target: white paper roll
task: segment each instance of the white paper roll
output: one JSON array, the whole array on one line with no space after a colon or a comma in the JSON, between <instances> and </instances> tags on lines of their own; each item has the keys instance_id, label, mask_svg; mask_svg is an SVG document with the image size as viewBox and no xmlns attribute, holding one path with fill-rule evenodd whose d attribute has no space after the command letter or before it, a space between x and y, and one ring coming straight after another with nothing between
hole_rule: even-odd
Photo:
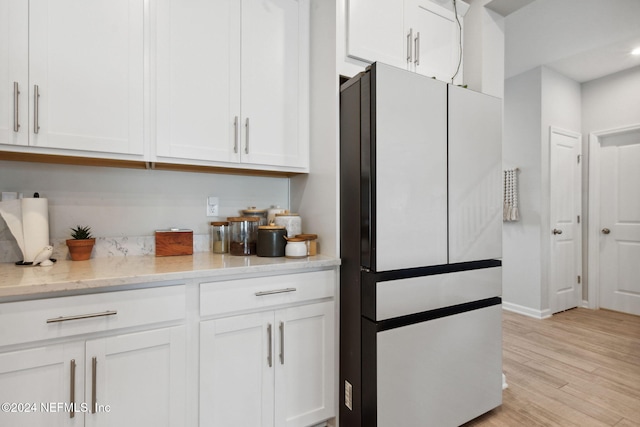
<instances>
[{"instance_id":1,"label":"white paper roll","mask_svg":"<svg viewBox=\"0 0 640 427\"><path fill-rule=\"evenodd\" d=\"M22 205L23 231L25 249L24 250L24 262L32 262L36 256L42 251L44 247L49 245L48 199L43 198L22 198Z\"/></svg>"},{"instance_id":2,"label":"white paper roll","mask_svg":"<svg viewBox=\"0 0 640 427\"><path fill-rule=\"evenodd\" d=\"M0 211L23 254L23 262L32 262L44 247L49 245L48 202L46 198L24 198L20 200L11 200L4 202L0 202Z\"/></svg>"}]
</instances>

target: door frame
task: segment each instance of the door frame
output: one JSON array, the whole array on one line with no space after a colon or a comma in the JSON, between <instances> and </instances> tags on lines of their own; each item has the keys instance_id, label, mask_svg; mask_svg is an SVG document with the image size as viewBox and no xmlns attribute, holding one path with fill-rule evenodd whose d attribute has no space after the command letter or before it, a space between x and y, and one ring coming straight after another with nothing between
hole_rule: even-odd
<instances>
[{"instance_id":1,"label":"door frame","mask_svg":"<svg viewBox=\"0 0 640 427\"><path fill-rule=\"evenodd\" d=\"M588 182L589 191L588 195L589 199L588 206L588 263L587 267L588 279L588 302L587 307L591 309L596 309L600 308L599 297L600 286L599 279L600 268L599 249L600 223L600 178L601 142L603 138L622 134L640 132L640 124L632 125L594 132L589 133L589 159Z\"/></svg>"}]
</instances>

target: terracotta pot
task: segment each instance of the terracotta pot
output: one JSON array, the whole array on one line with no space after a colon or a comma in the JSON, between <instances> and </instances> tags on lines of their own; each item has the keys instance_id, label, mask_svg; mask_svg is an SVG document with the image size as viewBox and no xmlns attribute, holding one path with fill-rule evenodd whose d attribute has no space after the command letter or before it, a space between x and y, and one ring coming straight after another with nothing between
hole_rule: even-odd
<instances>
[{"instance_id":1,"label":"terracotta pot","mask_svg":"<svg viewBox=\"0 0 640 427\"><path fill-rule=\"evenodd\" d=\"M76 261L87 260L91 257L93 247L95 243L95 238L90 239L69 239L65 241L69 249L69 253L72 260Z\"/></svg>"}]
</instances>

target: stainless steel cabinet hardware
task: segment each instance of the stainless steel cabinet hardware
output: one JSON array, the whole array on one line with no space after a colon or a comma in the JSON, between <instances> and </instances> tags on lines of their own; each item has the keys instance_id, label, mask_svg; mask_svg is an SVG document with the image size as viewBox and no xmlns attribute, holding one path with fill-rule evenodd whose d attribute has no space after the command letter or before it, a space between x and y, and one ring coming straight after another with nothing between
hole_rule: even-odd
<instances>
[{"instance_id":1,"label":"stainless steel cabinet hardware","mask_svg":"<svg viewBox=\"0 0 640 427\"><path fill-rule=\"evenodd\" d=\"M559 235L563 233L563 231L559 229L553 229L553 231L552 231L554 235Z\"/></svg>"},{"instance_id":2,"label":"stainless steel cabinet hardware","mask_svg":"<svg viewBox=\"0 0 640 427\"><path fill-rule=\"evenodd\" d=\"M97 408L97 357L92 357L92 375L91 408L91 413L95 415Z\"/></svg>"},{"instance_id":3,"label":"stainless steel cabinet hardware","mask_svg":"<svg viewBox=\"0 0 640 427\"><path fill-rule=\"evenodd\" d=\"M281 364L284 364L284 322L280 322L279 328L280 332L280 356L279 354Z\"/></svg>"},{"instance_id":4,"label":"stainless steel cabinet hardware","mask_svg":"<svg viewBox=\"0 0 640 427\"><path fill-rule=\"evenodd\" d=\"M246 118L245 127L245 136L246 140L245 147L245 153L248 154L249 152L249 118Z\"/></svg>"},{"instance_id":5,"label":"stainless steel cabinet hardware","mask_svg":"<svg viewBox=\"0 0 640 427\"><path fill-rule=\"evenodd\" d=\"M412 54L412 48L411 44L413 37L413 31L411 28L409 32L407 35L407 63L411 63L413 59Z\"/></svg>"},{"instance_id":6,"label":"stainless steel cabinet hardware","mask_svg":"<svg viewBox=\"0 0 640 427\"><path fill-rule=\"evenodd\" d=\"M268 356L267 358L269 367L272 367L272 339L272 325L269 323L267 327L268 341Z\"/></svg>"},{"instance_id":7,"label":"stainless steel cabinet hardware","mask_svg":"<svg viewBox=\"0 0 640 427\"><path fill-rule=\"evenodd\" d=\"M238 116L235 116L234 123L234 153L238 153L238 139L239 135L238 128Z\"/></svg>"},{"instance_id":8,"label":"stainless steel cabinet hardware","mask_svg":"<svg viewBox=\"0 0 640 427\"><path fill-rule=\"evenodd\" d=\"M108 316L116 315L118 311L112 310L103 312L95 313L70 316L62 316L55 318L46 319L46 323L52 323L63 322L73 320L85 319L90 318Z\"/></svg>"},{"instance_id":9,"label":"stainless steel cabinet hardware","mask_svg":"<svg viewBox=\"0 0 640 427\"><path fill-rule=\"evenodd\" d=\"M254 296L260 296L276 294L283 293L294 292L298 289L294 288L283 288L285 289L281 289L273 290L256 292Z\"/></svg>"},{"instance_id":10,"label":"stainless steel cabinet hardware","mask_svg":"<svg viewBox=\"0 0 640 427\"><path fill-rule=\"evenodd\" d=\"M74 406L75 402L75 377L76 363L74 358L70 362L70 414L70 418L74 418L75 414Z\"/></svg>"},{"instance_id":11,"label":"stainless steel cabinet hardware","mask_svg":"<svg viewBox=\"0 0 640 427\"><path fill-rule=\"evenodd\" d=\"M419 65L420 57L420 32L417 32L417 33L416 37L414 41L415 57L415 65L417 66Z\"/></svg>"},{"instance_id":12,"label":"stainless steel cabinet hardware","mask_svg":"<svg viewBox=\"0 0 640 427\"><path fill-rule=\"evenodd\" d=\"M14 114L14 119L13 128L14 132L18 132L20 127L19 120L19 94L20 94L18 81L13 83L13 88Z\"/></svg>"},{"instance_id":13,"label":"stainless steel cabinet hardware","mask_svg":"<svg viewBox=\"0 0 640 427\"><path fill-rule=\"evenodd\" d=\"M34 133L38 135L40 129L39 124L39 87L38 85L34 85Z\"/></svg>"},{"instance_id":14,"label":"stainless steel cabinet hardware","mask_svg":"<svg viewBox=\"0 0 640 427\"><path fill-rule=\"evenodd\" d=\"M606 228L604 228L601 230L603 234L610 234L610 229Z\"/></svg>"}]
</instances>

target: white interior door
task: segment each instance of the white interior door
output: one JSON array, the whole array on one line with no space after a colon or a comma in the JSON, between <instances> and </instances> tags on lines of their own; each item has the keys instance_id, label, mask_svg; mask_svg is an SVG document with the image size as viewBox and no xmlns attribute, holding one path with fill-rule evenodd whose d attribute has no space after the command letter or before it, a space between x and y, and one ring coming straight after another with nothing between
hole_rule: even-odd
<instances>
[{"instance_id":1,"label":"white interior door","mask_svg":"<svg viewBox=\"0 0 640 427\"><path fill-rule=\"evenodd\" d=\"M582 296L581 275L581 227L578 221L581 214L581 166L579 162L581 154L581 135L577 133L551 128L550 137L550 223L552 229L549 290L551 311L555 313L578 306Z\"/></svg>"},{"instance_id":2,"label":"white interior door","mask_svg":"<svg viewBox=\"0 0 640 427\"><path fill-rule=\"evenodd\" d=\"M640 315L640 192L637 187L640 182L640 131L636 131L602 138L599 153L600 166L599 197L600 204L599 209L599 295L600 307Z\"/></svg>"}]
</instances>

